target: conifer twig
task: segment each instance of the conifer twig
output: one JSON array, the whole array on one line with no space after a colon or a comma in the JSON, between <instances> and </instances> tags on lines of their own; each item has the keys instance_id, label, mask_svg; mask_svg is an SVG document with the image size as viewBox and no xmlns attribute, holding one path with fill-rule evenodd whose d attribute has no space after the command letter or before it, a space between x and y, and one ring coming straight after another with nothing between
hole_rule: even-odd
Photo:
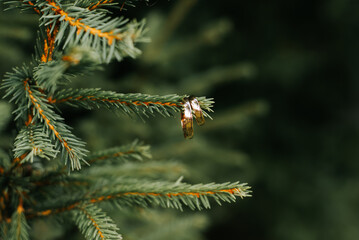
<instances>
[{"instance_id":1,"label":"conifer twig","mask_svg":"<svg viewBox=\"0 0 359 240\"><path fill-rule=\"evenodd\" d=\"M117 33L117 34L111 31L102 31L94 27L92 27L82 22L81 19L77 19L74 17L69 16L69 14L64 10L54 1L50 0L46 0L50 6L52 6L51 10L53 10L55 14L59 15L60 17L64 19L62 21L68 22L70 26L74 26L76 27L78 32L82 31L89 32L90 34L98 36L98 37L107 39L109 45L111 45L113 41L119 40L123 40L123 36L121 33Z\"/></svg>"},{"instance_id":2,"label":"conifer twig","mask_svg":"<svg viewBox=\"0 0 359 240\"><path fill-rule=\"evenodd\" d=\"M18 135L15 140L14 146L15 146L14 150L14 154L15 158L20 157L24 154L27 154L26 157L21 160L22 162L28 161L33 162L34 156L37 156L48 159L52 159L55 158L58 152L55 147L51 142L47 135L43 133L43 127L37 123L36 125L32 125L26 126L22 129L20 131Z\"/></svg>"},{"instance_id":3,"label":"conifer twig","mask_svg":"<svg viewBox=\"0 0 359 240\"><path fill-rule=\"evenodd\" d=\"M94 205L88 204L84 204L76 207L74 211L73 217L75 221L83 235L89 239L98 240L121 240L122 236L116 231L120 230L118 228L111 218L104 214L102 210Z\"/></svg>"},{"instance_id":4,"label":"conifer twig","mask_svg":"<svg viewBox=\"0 0 359 240\"><path fill-rule=\"evenodd\" d=\"M99 6L105 4L111 3L114 1L112 0L98 0L98 2L94 4L87 8L90 10L93 10Z\"/></svg>"},{"instance_id":5,"label":"conifer twig","mask_svg":"<svg viewBox=\"0 0 359 240\"><path fill-rule=\"evenodd\" d=\"M58 32L58 26L56 23L53 29L52 25L51 25L46 28L46 34L47 38L44 39L44 45L43 54L41 57L41 61L43 62L47 62L52 60L52 57L55 46L55 42L56 36Z\"/></svg>"},{"instance_id":6,"label":"conifer twig","mask_svg":"<svg viewBox=\"0 0 359 240\"><path fill-rule=\"evenodd\" d=\"M26 3L33 7L34 11L40 15L41 15L41 11L40 10L36 8L35 4L31 1L27 1Z\"/></svg>"},{"instance_id":7,"label":"conifer twig","mask_svg":"<svg viewBox=\"0 0 359 240\"><path fill-rule=\"evenodd\" d=\"M208 197L213 198L217 203L221 205L221 201L228 202L235 201L237 196L241 198L250 196L250 187L246 186L246 184L241 184L237 183L227 184L229 183L222 184L192 185L180 183L176 185L172 184L168 185L161 183L159 185L155 184L146 184L146 186L140 186L138 191L127 191L125 190L137 186L130 183L120 186L124 191L118 191L114 190L112 194L106 194L96 193L96 195L90 195L85 199L73 200L71 204L58 208L52 208L28 213L30 217L45 216L52 214L56 214L71 210L83 203L98 203L106 201L113 201L120 206L138 204L146 207L149 203L160 206L181 209L183 204L193 209L210 208L210 203ZM151 191L155 185L159 191ZM183 189L191 189L191 191L186 191ZM111 188L119 188L114 186Z\"/></svg>"},{"instance_id":8,"label":"conifer twig","mask_svg":"<svg viewBox=\"0 0 359 240\"><path fill-rule=\"evenodd\" d=\"M104 11L89 10L89 9L78 6L74 7L67 4L61 4L52 0L45 0L47 4L43 11L43 15L40 19L43 25L54 24L59 24L59 31L55 40L56 44L64 48L69 44L80 44L83 46L87 46L97 50L100 54L102 61L108 62L114 57L119 60L126 56L136 57L142 52L133 45L137 42L149 41L142 36L145 31L143 21L139 23L135 21L130 22L123 18L109 18Z\"/></svg>"},{"instance_id":9,"label":"conifer twig","mask_svg":"<svg viewBox=\"0 0 359 240\"><path fill-rule=\"evenodd\" d=\"M49 108L45 109L45 104L40 98L36 97L30 87L29 82L28 84L29 79L24 80L24 86L30 101L40 118L45 124L46 128L50 130L60 143L65 150L67 154L71 161L71 169L80 169L81 167L80 161L85 154L78 146L84 145L84 144L75 139L70 132L66 129L66 125L60 124L64 126L61 127L54 121L55 113L49 110ZM70 139L75 144L68 144ZM63 129L62 133L59 133L60 129ZM52 112L52 116L51 118L49 112ZM60 116L56 118L61 119ZM62 135L64 134L68 136L68 137Z\"/></svg>"},{"instance_id":10,"label":"conifer twig","mask_svg":"<svg viewBox=\"0 0 359 240\"><path fill-rule=\"evenodd\" d=\"M10 227L9 234L12 238L10 239L23 240L27 240L29 239L29 235L28 230L30 229L29 225L28 225L24 214L23 201L21 196L20 195L19 202L19 203L16 210L13 214L10 221Z\"/></svg>"},{"instance_id":11,"label":"conifer twig","mask_svg":"<svg viewBox=\"0 0 359 240\"><path fill-rule=\"evenodd\" d=\"M183 98L188 97L187 95L182 96L174 94L161 96L136 93L129 94L125 94L108 91L104 91L100 89L65 89L60 91L59 91L52 97L47 100L51 103L66 103L72 106L80 106L89 109L104 107L111 109L116 108L123 110L125 113L129 114L134 113L147 116L147 114L152 114L155 112L159 113L164 116L172 116L172 112L179 112L182 108L183 103ZM203 97L197 97L199 103L206 117L210 117L207 112L212 112L211 108L213 103L212 99Z\"/></svg>"}]
</instances>

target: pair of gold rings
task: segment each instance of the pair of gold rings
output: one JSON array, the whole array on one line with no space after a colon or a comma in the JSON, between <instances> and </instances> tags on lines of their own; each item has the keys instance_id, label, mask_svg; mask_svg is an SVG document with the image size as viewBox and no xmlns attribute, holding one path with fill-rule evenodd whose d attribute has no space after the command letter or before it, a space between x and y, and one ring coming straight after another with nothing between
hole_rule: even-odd
<instances>
[{"instance_id":1,"label":"pair of gold rings","mask_svg":"<svg viewBox=\"0 0 359 240\"><path fill-rule=\"evenodd\" d=\"M204 116L199 103L197 99L193 96L189 96L191 97L187 97L183 98L183 102L182 103L183 107L181 113L181 124L185 139L190 139L192 138L194 134L193 127L193 117L192 112L194 113L197 124L200 126L204 125L205 121Z\"/></svg>"}]
</instances>

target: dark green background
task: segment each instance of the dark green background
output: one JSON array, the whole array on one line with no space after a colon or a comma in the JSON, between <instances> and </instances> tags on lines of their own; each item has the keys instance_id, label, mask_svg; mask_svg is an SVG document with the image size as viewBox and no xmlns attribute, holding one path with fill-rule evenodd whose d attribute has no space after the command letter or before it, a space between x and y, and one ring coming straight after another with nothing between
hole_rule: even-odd
<instances>
[{"instance_id":1,"label":"dark green background","mask_svg":"<svg viewBox=\"0 0 359 240\"><path fill-rule=\"evenodd\" d=\"M206 239L284 239L327 239L354 240L359 239L359 98L359 43L359 2L354 0L290 1L229 1L199 0L187 13L159 49L164 52L181 45L183 53L167 61L126 60L120 63L112 63L104 72L74 85L81 86L96 86L123 92L137 92L162 94L173 93L191 93L197 76L204 72L216 74L216 69L243 62L250 73L241 77L235 75L205 88L205 82L200 83L204 91L198 90L198 94L216 98L214 120L202 128L195 127L195 138L184 143L178 119L152 119L144 123L138 121L131 125L127 125L128 117L116 121L123 132L114 131L114 116L109 113L66 110L64 117L89 144L89 148L111 147L116 143L127 143L135 138L140 138L153 145L154 158L175 158L187 163L191 176L186 177L190 182L235 181L248 182L253 189L253 197L207 211L211 222L204 232ZM7 17L2 13L1 20L1 74L31 57L35 40L36 19L28 15L28 20L7 22ZM139 19L154 13L166 20L169 12L182 1L155 1L148 5L142 3L136 8L130 8L125 14ZM218 39L210 38L205 42L186 52L187 41L219 19L231 22L231 29ZM16 29L14 37L8 37L12 29ZM216 119L222 119L220 126L215 126ZM231 156L237 156L239 162L231 161ZM99 77L109 79L103 84Z\"/></svg>"}]
</instances>

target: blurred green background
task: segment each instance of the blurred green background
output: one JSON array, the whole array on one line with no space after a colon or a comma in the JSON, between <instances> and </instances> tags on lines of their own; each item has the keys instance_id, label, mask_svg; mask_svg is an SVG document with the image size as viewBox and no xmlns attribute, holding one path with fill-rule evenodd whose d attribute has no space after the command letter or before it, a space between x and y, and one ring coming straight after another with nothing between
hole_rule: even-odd
<instances>
[{"instance_id":1,"label":"blurred green background","mask_svg":"<svg viewBox=\"0 0 359 240\"><path fill-rule=\"evenodd\" d=\"M162 95L172 93L212 97L215 101L213 121L208 120L204 127L195 127L195 137L191 140L184 140L181 132L179 116L175 119L158 117L149 119L144 122L124 116L116 116L107 110L87 111L78 109L62 108L67 123L74 127L76 134L88 142L88 149L95 150L127 143L137 138L152 145L153 155L160 163L170 162L175 174L167 177L184 176L185 181L193 183L235 181L248 182L253 188L253 197L220 207L214 205L212 210L200 212L208 218L198 218L198 227L202 232L202 237L193 235L187 239L244 239L295 240L328 239L355 240L359 239L359 66L359 2L354 0L276 1L255 0L249 1L180 0L162 1L158 0L119 12L131 18L146 18L152 43L140 46L144 53L139 59L113 63L93 75L74 79L72 87L99 87L120 92L138 92ZM31 58L36 37L37 16L30 14L17 15L0 13L0 75ZM0 138L2 147L11 146L11 135ZM8 132L14 134L14 124L9 124ZM164 222L158 221L159 226Z\"/></svg>"}]
</instances>

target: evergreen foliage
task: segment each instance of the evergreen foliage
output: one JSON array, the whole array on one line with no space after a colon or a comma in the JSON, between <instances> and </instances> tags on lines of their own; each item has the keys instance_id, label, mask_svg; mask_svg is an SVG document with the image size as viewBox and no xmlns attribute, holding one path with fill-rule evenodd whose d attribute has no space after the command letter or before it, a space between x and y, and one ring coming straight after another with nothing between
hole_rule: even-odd
<instances>
[{"instance_id":1,"label":"evergreen foliage","mask_svg":"<svg viewBox=\"0 0 359 240\"><path fill-rule=\"evenodd\" d=\"M54 146L51 141L48 137L43 131L42 127L38 125L33 125L31 124L22 128L16 138L14 144L15 148L14 149L14 158L20 158L23 154L27 156L21 161L24 162L28 161L33 162L34 156L38 156L42 158L52 159L56 157L58 151L56 151Z\"/></svg>"},{"instance_id":2,"label":"evergreen foliage","mask_svg":"<svg viewBox=\"0 0 359 240\"><path fill-rule=\"evenodd\" d=\"M88 74L113 60L121 60L125 57L136 58L141 52L135 44L147 41L144 21L131 21L124 18L114 18L106 6L118 6L122 9L126 3L129 7L136 1L126 1L121 5L113 0L88 0L68 1L43 0L25 1L3 1L11 9L29 10L39 16L39 30L35 56L32 61L7 73L1 85L7 99L15 105L14 120L19 130L14 141L13 155L0 154L0 219L2 239L29 239L31 222L36 218L53 216L66 219L72 219L86 239L122 239L118 227L112 219L102 210L102 206L117 209L125 209L131 207L146 208L156 206L183 210L184 205L193 210L210 209L210 198L219 204L250 196L250 187L240 182L216 184L191 184L183 183L181 178L176 181L169 181L160 174L155 177L143 170L161 167L170 172L173 168L165 166L180 167L174 163L155 164L148 161L152 158L149 148L136 140L131 144L90 153L85 147L85 142L75 136L58 109L57 104L66 104L71 107L82 107L90 110L96 108L106 108L112 111L120 110L126 114L150 117L157 113L164 116L172 116L176 113L183 112L183 101L190 96L173 94L160 96L138 93L120 93L93 88L83 88L77 89L67 88L67 84L73 76ZM209 117L213 101L205 97L196 97L205 117ZM0 116L0 129L8 120L8 116ZM198 116L198 109L192 110L186 114ZM124 174L115 174L122 170Z\"/></svg>"},{"instance_id":3,"label":"evergreen foliage","mask_svg":"<svg viewBox=\"0 0 359 240\"><path fill-rule=\"evenodd\" d=\"M24 210L21 203L13 214L11 218L9 233L7 234L3 233L3 239L6 239L6 237L10 240L24 240L29 239L29 234L28 232L30 228L27 222L24 214Z\"/></svg>"},{"instance_id":4,"label":"evergreen foliage","mask_svg":"<svg viewBox=\"0 0 359 240\"><path fill-rule=\"evenodd\" d=\"M73 217L77 225L84 236L88 239L100 240L103 239L118 240L123 238L117 231L120 229L114 224L112 219L105 215L103 211L95 205L91 204L86 205L81 205L76 208L73 212Z\"/></svg>"}]
</instances>

